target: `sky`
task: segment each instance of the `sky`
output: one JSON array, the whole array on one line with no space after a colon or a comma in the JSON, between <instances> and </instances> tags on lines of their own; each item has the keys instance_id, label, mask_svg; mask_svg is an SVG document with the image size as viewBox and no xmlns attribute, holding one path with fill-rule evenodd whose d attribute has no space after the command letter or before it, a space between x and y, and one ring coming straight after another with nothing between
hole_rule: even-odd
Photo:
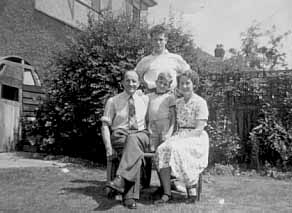
<instances>
[{"instance_id":1,"label":"sky","mask_svg":"<svg viewBox=\"0 0 292 213\"><path fill-rule=\"evenodd\" d=\"M223 44L226 50L233 48L239 49L241 44L240 37L240 33L246 31L248 27L252 25L256 21L260 23L263 30L267 29L271 29L272 25L275 25L278 33L286 32L290 30L292 31L292 0L156 0L157 5L149 9L148 20L150 24L155 24L163 22L167 16L168 18L171 10L179 20L182 20L181 26L183 26L183 30L192 34L196 45L205 51L213 55L216 44ZM283 41L285 41L282 49L287 55L288 68L292 68L292 33L290 36Z\"/></svg>"}]
</instances>

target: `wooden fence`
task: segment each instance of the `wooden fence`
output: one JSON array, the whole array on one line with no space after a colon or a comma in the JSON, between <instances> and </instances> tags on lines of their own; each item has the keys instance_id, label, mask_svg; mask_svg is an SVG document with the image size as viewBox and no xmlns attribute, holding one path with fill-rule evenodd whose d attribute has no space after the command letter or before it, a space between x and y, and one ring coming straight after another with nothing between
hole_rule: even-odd
<instances>
[{"instance_id":1,"label":"wooden fence","mask_svg":"<svg viewBox=\"0 0 292 213\"><path fill-rule=\"evenodd\" d=\"M217 73L207 74L204 78L208 79L211 83L211 85L215 85L219 88L223 88L223 100L227 119L231 121L232 127L232 131L238 135L243 143L247 141L249 137L249 133L253 127L255 127L256 122L261 106L259 99L259 93L255 94L251 91L246 90L242 90L243 92L239 95L234 96L232 92L228 91L226 93L226 87L232 85L236 85L243 82L247 82L254 81L257 87L263 91L266 91L261 95L266 96L277 96L281 93L286 92L292 92L292 70L278 70L274 71L254 71L230 73ZM279 89L279 85L277 85L277 78L285 78L290 79L283 89ZM210 110L210 119L216 119L215 115L218 110L217 106L212 105L212 103L208 103L211 107ZM274 84L267 85L266 81L273 79Z\"/></svg>"}]
</instances>

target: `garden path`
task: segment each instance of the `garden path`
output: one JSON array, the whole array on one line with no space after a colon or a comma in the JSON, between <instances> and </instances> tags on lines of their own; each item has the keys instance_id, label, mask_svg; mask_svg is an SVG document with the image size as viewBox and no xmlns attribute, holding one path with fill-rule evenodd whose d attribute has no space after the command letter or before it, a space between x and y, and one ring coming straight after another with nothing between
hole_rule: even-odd
<instances>
[{"instance_id":1,"label":"garden path","mask_svg":"<svg viewBox=\"0 0 292 213\"><path fill-rule=\"evenodd\" d=\"M0 153L0 169L3 168L15 168L34 167L64 167L68 164L65 163L61 163L56 161L51 161L36 159L31 159L31 157L30 155L23 152L12 152L10 153Z\"/></svg>"}]
</instances>

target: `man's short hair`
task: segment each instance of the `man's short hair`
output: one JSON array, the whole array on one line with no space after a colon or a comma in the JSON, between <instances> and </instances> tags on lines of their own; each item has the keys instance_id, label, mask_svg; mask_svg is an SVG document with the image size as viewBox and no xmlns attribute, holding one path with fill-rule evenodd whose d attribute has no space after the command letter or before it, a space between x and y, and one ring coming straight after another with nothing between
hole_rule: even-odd
<instances>
[{"instance_id":1,"label":"man's short hair","mask_svg":"<svg viewBox=\"0 0 292 213\"><path fill-rule=\"evenodd\" d=\"M161 24L153 26L150 30L150 36L153 37L153 35L161 34L165 34L164 35L167 39L168 35L168 31L166 27L164 25Z\"/></svg>"},{"instance_id":2,"label":"man's short hair","mask_svg":"<svg viewBox=\"0 0 292 213\"><path fill-rule=\"evenodd\" d=\"M139 77L136 71L134 70L128 70L123 73L123 77L122 80L125 80L126 74L130 72L136 73L136 74L139 80Z\"/></svg>"}]
</instances>

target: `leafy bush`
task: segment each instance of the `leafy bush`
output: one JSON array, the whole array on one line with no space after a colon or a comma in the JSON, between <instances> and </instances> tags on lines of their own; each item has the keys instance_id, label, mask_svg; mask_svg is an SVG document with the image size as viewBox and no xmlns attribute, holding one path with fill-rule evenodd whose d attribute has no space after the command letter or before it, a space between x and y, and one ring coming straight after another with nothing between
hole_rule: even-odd
<instances>
[{"instance_id":1,"label":"leafy bush","mask_svg":"<svg viewBox=\"0 0 292 213\"><path fill-rule=\"evenodd\" d=\"M35 139L35 143L41 151L52 152L54 153L93 158L100 160L104 159L103 151L103 147L100 136L100 122L99 120L102 115L105 102L111 96L121 91L122 88L120 83L125 70L133 69L138 61L143 55L149 46L147 43L147 26L138 28L133 24L127 21L126 17L107 17L106 19L95 22L91 20L88 27L74 40L69 44L67 50L58 54L54 59L54 65L51 72L51 78L46 83L48 87L47 101L38 109L36 122L26 128L28 138L31 134L32 136L41 135L39 140Z\"/></svg>"},{"instance_id":2,"label":"leafy bush","mask_svg":"<svg viewBox=\"0 0 292 213\"><path fill-rule=\"evenodd\" d=\"M244 98L250 95L253 101L249 104L258 109L253 112L257 112L250 130L246 143L243 144L245 157L244 162L249 164L253 168L259 169L263 167L267 162L273 166L277 166L279 168L286 168L287 164L291 164L292 149L291 132L292 113L291 108L292 101L290 95L291 89L290 85L292 80L291 76L273 76L275 77L262 78L260 84L257 80L251 81L245 81L245 87L240 87L232 92L239 95Z\"/></svg>"},{"instance_id":3,"label":"leafy bush","mask_svg":"<svg viewBox=\"0 0 292 213\"><path fill-rule=\"evenodd\" d=\"M235 156L235 160L241 164L246 164L253 168L261 168L267 162L278 168L286 168L292 166L292 144L291 139L292 127L292 107L291 89L292 77L287 75L279 76L245 79L243 71L240 78L236 79L236 74L232 73L235 80L229 81L224 81L230 77L226 74L223 83L218 81L210 81L208 78L203 80L204 85L200 89L203 97L207 97L210 109L210 120L208 130L210 137L210 162L230 162L230 156ZM239 140L235 133L238 133Z\"/></svg>"},{"instance_id":4,"label":"leafy bush","mask_svg":"<svg viewBox=\"0 0 292 213\"><path fill-rule=\"evenodd\" d=\"M251 149L250 157L252 166L258 169L262 166L267 162L273 166L286 169L287 168L287 164L291 164L292 154L292 138L291 129L287 130L282 124L281 117L278 116L277 109L273 108L270 104L266 103L262 107L260 116L257 121L258 125L251 130L250 135L250 140L249 142Z\"/></svg>"},{"instance_id":5,"label":"leafy bush","mask_svg":"<svg viewBox=\"0 0 292 213\"><path fill-rule=\"evenodd\" d=\"M232 132L230 127L231 123L227 120L227 117L221 115L221 119L210 121L206 129L208 132L210 139L209 163L211 165L212 165L216 163L229 164L236 164L238 163L238 159L240 155L241 146L239 137L238 137Z\"/></svg>"}]
</instances>

